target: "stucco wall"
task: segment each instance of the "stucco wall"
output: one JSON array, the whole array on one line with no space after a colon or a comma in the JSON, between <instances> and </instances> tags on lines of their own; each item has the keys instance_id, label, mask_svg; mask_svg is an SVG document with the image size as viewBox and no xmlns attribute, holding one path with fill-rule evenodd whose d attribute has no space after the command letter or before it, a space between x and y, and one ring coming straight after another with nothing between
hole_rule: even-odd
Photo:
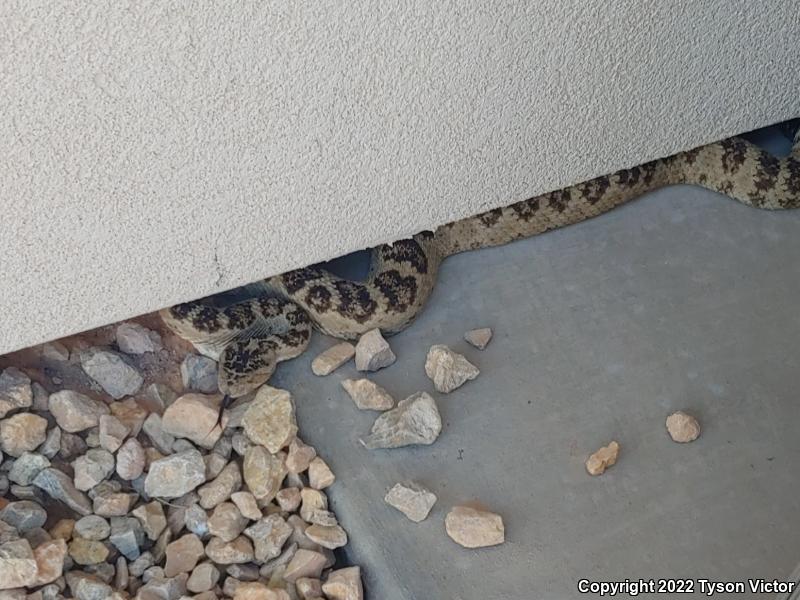
<instances>
[{"instance_id":1,"label":"stucco wall","mask_svg":"<svg viewBox=\"0 0 800 600\"><path fill-rule=\"evenodd\" d=\"M643 0L544 0L501 4L458 0L419 3L315 2L49 2L7 0L0 4L0 191L2 202L0 309L0 352L125 318L368 246L626 166L800 114L800 3L781 0L706 0L698 2Z\"/></svg>"}]
</instances>

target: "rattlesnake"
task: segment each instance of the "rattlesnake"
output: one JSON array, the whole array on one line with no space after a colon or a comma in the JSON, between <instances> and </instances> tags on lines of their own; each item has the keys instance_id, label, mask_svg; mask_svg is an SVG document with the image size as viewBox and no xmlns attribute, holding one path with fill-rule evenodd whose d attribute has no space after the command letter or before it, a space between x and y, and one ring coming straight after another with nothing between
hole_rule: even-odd
<instances>
[{"instance_id":1,"label":"rattlesnake","mask_svg":"<svg viewBox=\"0 0 800 600\"><path fill-rule=\"evenodd\" d=\"M265 295L219 309L202 301L184 303L161 311L162 319L175 333L193 343L200 352L219 361L219 389L229 398L239 397L267 382L278 363L303 353L310 339L312 326L336 338L353 339L374 328L391 335L408 326L421 311L435 283L438 269L444 258L463 251L495 246L578 222L600 214L656 188L676 184L693 184L721 193L752 207L774 210L800 207L800 131L796 132L791 156L777 158L741 138L733 138L681 153L467 218L392 244L381 245L372 251L370 272L364 282L349 281L317 267L302 268L265 280Z\"/></svg>"}]
</instances>

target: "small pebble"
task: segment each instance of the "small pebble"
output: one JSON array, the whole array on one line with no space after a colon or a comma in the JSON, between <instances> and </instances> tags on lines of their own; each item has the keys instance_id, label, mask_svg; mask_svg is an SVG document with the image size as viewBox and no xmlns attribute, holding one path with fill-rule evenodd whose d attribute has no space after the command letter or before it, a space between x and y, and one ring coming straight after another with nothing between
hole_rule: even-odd
<instances>
[{"instance_id":1,"label":"small pebble","mask_svg":"<svg viewBox=\"0 0 800 600\"><path fill-rule=\"evenodd\" d=\"M601 448L590 456L586 462L586 468L589 474L594 476L602 474L608 468L615 464L620 450L620 446L616 441L612 441L606 446Z\"/></svg>"},{"instance_id":2,"label":"small pebble","mask_svg":"<svg viewBox=\"0 0 800 600\"><path fill-rule=\"evenodd\" d=\"M698 421L692 416L682 411L677 411L666 418L666 427L673 441L680 443L686 443L691 442L698 438L700 434L700 426Z\"/></svg>"},{"instance_id":3,"label":"small pebble","mask_svg":"<svg viewBox=\"0 0 800 600\"><path fill-rule=\"evenodd\" d=\"M8 367L0 373L0 418L4 417L10 412L17 409L31 407L33 400L33 394L30 378L22 371L14 367Z\"/></svg>"},{"instance_id":4,"label":"small pebble","mask_svg":"<svg viewBox=\"0 0 800 600\"><path fill-rule=\"evenodd\" d=\"M480 328L467 331L464 335L464 339L473 346L481 350L485 349L491 340L493 333L491 328Z\"/></svg>"},{"instance_id":5,"label":"small pebble","mask_svg":"<svg viewBox=\"0 0 800 600\"><path fill-rule=\"evenodd\" d=\"M355 347L348 342L341 342L326 350L319 354L312 362L311 368L313 373L318 376L326 376L351 359L355 355L356 351Z\"/></svg>"}]
</instances>

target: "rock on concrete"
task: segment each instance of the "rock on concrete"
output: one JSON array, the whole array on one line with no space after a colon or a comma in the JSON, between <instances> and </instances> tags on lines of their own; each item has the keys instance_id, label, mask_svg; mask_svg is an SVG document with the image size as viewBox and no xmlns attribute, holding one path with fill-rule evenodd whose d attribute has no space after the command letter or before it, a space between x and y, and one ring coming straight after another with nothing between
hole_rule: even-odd
<instances>
[{"instance_id":1,"label":"rock on concrete","mask_svg":"<svg viewBox=\"0 0 800 600\"><path fill-rule=\"evenodd\" d=\"M504 526L501 515L465 506L456 506L446 515L445 524L447 535L460 545L469 548L476 548L497 545L504 542Z\"/></svg>"},{"instance_id":2,"label":"rock on concrete","mask_svg":"<svg viewBox=\"0 0 800 600\"><path fill-rule=\"evenodd\" d=\"M361 378L357 380L351 379L342 380L341 384L358 408L362 410L374 410L383 411L391 409L395 406L395 400L387 391L370 380Z\"/></svg>"},{"instance_id":3,"label":"rock on concrete","mask_svg":"<svg viewBox=\"0 0 800 600\"><path fill-rule=\"evenodd\" d=\"M386 448L395 448L415 444L430 445L436 440L442 429L442 421L435 401L430 395L424 392L419 392L399 402L397 407L380 415L374 423L369 436L362 440L363 445L369 449Z\"/></svg>"},{"instance_id":4,"label":"rock on concrete","mask_svg":"<svg viewBox=\"0 0 800 600\"><path fill-rule=\"evenodd\" d=\"M427 517L437 500L436 495L420 485L412 482L396 483L386 495L384 499L386 503L403 513L406 517L415 522L421 522Z\"/></svg>"},{"instance_id":5,"label":"rock on concrete","mask_svg":"<svg viewBox=\"0 0 800 600\"><path fill-rule=\"evenodd\" d=\"M698 421L693 416L681 411L677 411L666 418L666 428L673 441L680 443L686 443L691 442L698 438L700 434L700 426Z\"/></svg>"},{"instance_id":6,"label":"rock on concrete","mask_svg":"<svg viewBox=\"0 0 800 600\"><path fill-rule=\"evenodd\" d=\"M356 346L356 368L360 371L376 371L382 368L389 366L395 362L396 358L388 343L383 337L379 329L374 329L361 336Z\"/></svg>"},{"instance_id":7,"label":"rock on concrete","mask_svg":"<svg viewBox=\"0 0 800 600\"><path fill-rule=\"evenodd\" d=\"M314 374L318 376L326 376L348 361L354 356L356 351L354 346L348 342L341 342L322 352L312 362L311 367Z\"/></svg>"},{"instance_id":8,"label":"rock on concrete","mask_svg":"<svg viewBox=\"0 0 800 600\"><path fill-rule=\"evenodd\" d=\"M448 393L456 389L468 381L476 378L480 372L478 368L467 360L464 356L453 351L445 345L433 345L428 352L425 365L425 371L428 377L432 380L437 391L444 393Z\"/></svg>"}]
</instances>

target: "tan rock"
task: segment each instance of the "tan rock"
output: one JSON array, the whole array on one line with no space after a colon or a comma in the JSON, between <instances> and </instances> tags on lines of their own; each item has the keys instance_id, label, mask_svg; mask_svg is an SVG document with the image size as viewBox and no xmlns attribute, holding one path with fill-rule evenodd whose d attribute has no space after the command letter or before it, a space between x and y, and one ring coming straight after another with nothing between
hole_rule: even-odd
<instances>
[{"instance_id":1,"label":"tan rock","mask_svg":"<svg viewBox=\"0 0 800 600\"><path fill-rule=\"evenodd\" d=\"M395 403L394 399L387 391L370 380L363 378L358 380L350 379L346 379L341 382L342 386L351 398L357 407L362 410L376 410L381 411L388 410L394 407Z\"/></svg>"},{"instance_id":2,"label":"tan rock","mask_svg":"<svg viewBox=\"0 0 800 600\"><path fill-rule=\"evenodd\" d=\"M229 499L232 493L238 491L242 484L242 477L240 471L239 466L235 461L231 461L220 473L214 480L198 488L197 492L200 498L199 504L206 509L210 509Z\"/></svg>"},{"instance_id":3,"label":"tan rock","mask_svg":"<svg viewBox=\"0 0 800 600\"><path fill-rule=\"evenodd\" d=\"M619 445L616 441L612 441L606 446L601 448L589 457L586 462L586 469L590 475L600 475L608 468L612 466L616 463L620 449Z\"/></svg>"},{"instance_id":4,"label":"tan rock","mask_svg":"<svg viewBox=\"0 0 800 600\"><path fill-rule=\"evenodd\" d=\"M279 455L271 455L263 446L253 446L246 451L243 463L243 475L250 492L260 501L268 501L274 498L279 490L287 472L283 457Z\"/></svg>"},{"instance_id":5,"label":"tan rock","mask_svg":"<svg viewBox=\"0 0 800 600\"><path fill-rule=\"evenodd\" d=\"M384 499L386 503L400 511L410 519L415 522L421 522L427 517L437 500L436 496L428 490L418 484L411 482L398 483L389 490Z\"/></svg>"},{"instance_id":6,"label":"tan rock","mask_svg":"<svg viewBox=\"0 0 800 600\"><path fill-rule=\"evenodd\" d=\"M304 521L311 522L314 512L321 511L327 510L328 506L327 497L323 492L309 488L303 488L300 492L302 502L300 510L300 515Z\"/></svg>"},{"instance_id":7,"label":"tan rock","mask_svg":"<svg viewBox=\"0 0 800 600\"><path fill-rule=\"evenodd\" d=\"M61 577L63 571L64 561L67 554L67 543L62 539L57 538L43 543L37 546L33 552L37 565L37 575L34 585L37 586L45 585L52 582Z\"/></svg>"},{"instance_id":8,"label":"tan rock","mask_svg":"<svg viewBox=\"0 0 800 600\"><path fill-rule=\"evenodd\" d=\"M113 455L109 452L101 448L93 448L88 450L85 454L75 459L72 463L74 474L73 482L77 489L83 491L88 491L107 478L114 472L115 466L115 460Z\"/></svg>"},{"instance_id":9,"label":"tan rock","mask_svg":"<svg viewBox=\"0 0 800 600\"><path fill-rule=\"evenodd\" d=\"M213 563L207 562L195 567L187 581L187 589L194 593L198 593L210 590L216 585L220 577L220 572Z\"/></svg>"},{"instance_id":10,"label":"tan rock","mask_svg":"<svg viewBox=\"0 0 800 600\"><path fill-rule=\"evenodd\" d=\"M239 536L234 540L230 542L225 542L219 538L211 538L206 547L206 555L214 562L218 564L238 564L250 562L254 560L254 551L250 540L243 536Z\"/></svg>"},{"instance_id":11,"label":"tan rock","mask_svg":"<svg viewBox=\"0 0 800 600\"><path fill-rule=\"evenodd\" d=\"M330 573L326 582L322 585L322 589L326 597L330 600L363 600L364 596L360 570L361 569L357 566L336 570Z\"/></svg>"},{"instance_id":12,"label":"tan rock","mask_svg":"<svg viewBox=\"0 0 800 600\"><path fill-rule=\"evenodd\" d=\"M145 451L138 440L135 438L130 438L122 444L117 453L116 460L116 472L121 479L130 481L139 477L144 471L146 463L146 456Z\"/></svg>"},{"instance_id":13,"label":"tan rock","mask_svg":"<svg viewBox=\"0 0 800 600\"><path fill-rule=\"evenodd\" d=\"M293 557L287 566L284 575L285 580L293 583L298 579L302 577L315 578L319 578L326 564L327 560L326 556L322 553L301 548L297 550Z\"/></svg>"},{"instance_id":14,"label":"tan rock","mask_svg":"<svg viewBox=\"0 0 800 600\"><path fill-rule=\"evenodd\" d=\"M296 487L288 487L280 490L276 495L275 499L281 509L282 510L290 513L296 511L300 505L301 499L300 489Z\"/></svg>"},{"instance_id":15,"label":"tan rock","mask_svg":"<svg viewBox=\"0 0 800 600\"><path fill-rule=\"evenodd\" d=\"M44 442L46 438L47 422L44 418L32 413L19 413L0 421L0 447L5 453L18 458L25 452L31 452Z\"/></svg>"},{"instance_id":16,"label":"tan rock","mask_svg":"<svg viewBox=\"0 0 800 600\"><path fill-rule=\"evenodd\" d=\"M173 577L178 574L191 572L195 567L200 559L205 555L204 547L200 539L197 535L190 533L168 544L166 548L166 563L164 569L164 573L166 577Z\"/></svg>"},{"instance_id":17,"label":"tan rock","mask_svg":"<svg viewBox=\"0 0 800 600\"><path fill-rule=\"evenodd\" d=\"M300 438L296 437L290 443L286 461L286 466L289 473L298 474L308 469L310 463L316 456L316 450L311 446L305 444Z\"/></svg>"},{"instance_id":18,"label":"tan rock","mask_svg":"<svg viewBox=\"0 0 800 600\"><path fill-rule=\"evenodd\" d=\"M167 526L167 522L162 505L157 500L141 505L134 509L131 514L137 518L141 523L144 531L149 539L155 541Z\"/></svg>"},{"instance_id":19,"label":"tan rock","mask_svg":"<svg viewBox=\"0 0 800 600\"><path fill-rule=\"evenodd\" d=\"M504 526L501 515L464 506L456 506L446 515L445 524L447 535L457 543L467 548L476 548L496 545L504 543Z\"/></svg>"},{"instance_id":20,"label":"tan rock","mask_svg":"<svg viewBox=\"0 0 800 600\"><path fill-rule=\"evenodd\" d=\"M118 418L130 431L130 437L136 437L140 432L144 423L149 413L132 398L125 399L127 400L113 402L109 407L112 415Z\"/></svg>"},{"instance_id":21,"label":"tan rock","mask_svg":"<svg viewBox=\"0 0 800 600\"><path fill-rule=\"evenodd\" d=\"M36 559L28 541L24 539L17 539L0 544L0 590L4 590L35 585L38 569Z\"/></svg>"},{"instance_id":22,"label":"tan rock","mask_svg":"<svg viewBox=\"0 0 800 600\"><path fill-rule=\"evenodd\" d=\"M467 360L464 356L453 351L445 345L433 345L426 356L425 371L427 375L433 382L436 390L443 393L448 393L458 388L467 381L475 379L480 373L479 369Z\"/></svg>"},{"instance_id":23,"label":"tan rock","mask_svg":"<svg viewBox=\"0 0 800 600\"><path fill-rule=\"evenodd\" d=\"M90 565L105 562L110 552L108 547L102 541L90 540L74 536L68 547L69 554L76 563L82 565Z\"/></svg>"},{"instance_id":24,"label":"tan rock","mask_svg":"<svg viewBox=\"0 0 800 600\"><path fill-rule=\"evenodd\" d=\"M216 506L211 516L208 520L209 533L221 539L225 542L231 542L243 532L249 520L243 517L237 507L232 502L222 502Z\"/></svg>"},{"instance_id":25,"label":"tan rock","mask_svg":"<svg viewBox=\"0 0 800 600\"><path fill-rule=\"evenodd\" d=\"M300 597L304 600L310 600L322 598L322 584L321 580L313 578L298 578L295 583L295 587Z\"/></svg>"},{"instance_id":26,"label":"tan rock","mask_svg":"<svg viewBox=\"0 0 800 600\"><path fill-rule=\"evenodd\" d=\"M152 497L177 498L191 491L205 481L205 464L199 450L187 450L186 451L171 455L156 461L151 464L145 480L145 492Z\"/></svg>"},{"instance_id":27,"label":"tan rock","mask_svg":"<svg viewBox=\"0 0 800 600\"><path fill-rule=\"evenodd\" d=\"M30 378L22 371L14 367L10 367L0 372L0 418L4 417L10 412L17 409L30 407L33 402L33 392Z\"/></svg>"},{"instance_id":28,"label":"tan rock","mask_svg":"<svg viewBox=\"0 0 800 600\"><path fill-rule=\"evenodd\" d=\"M110 452L116 452L120 447L131 430L116 417L112 415L101 415L99 418L99 439L101 447Z\"/></svg>"},{"instance_id":29,"label":"tan rock","mask_svg":"<svg viewBox=\"0 0 800 600\"><path fill-rule=\"evenodd\" d=\"M231 494L231 500L237 507L242 515L248 519L253 520L257 520L262 517L262 513L254 496L250 492L244 491L241 491Z\"/></svg>"},{"instance_id":30,"label":"tan rock","mask_svg":"<svg viewBox=\"0 0 800 600\"><path fill-rule=\"evenodd\" d=\"M93 512L98 515L105 517L124 516L128 514L138 498L138 494L134 493L106 491L100 494L96 494L93 500Z\"/></svg>"},{"instance_id":31,"label":"tan rock","mask_svg":"<svg viewBox=\"0 0 800 600\"><path fill-rule=\"evenodd\" d=\"M308 526L305 531L305 535L312 541L325 548L333 550L337 548L345 546L348 542L348 538L346 533L342 527L338 525L329 526L315 525Z\"/></svg>"},{"instance_id":32,"label":"tan rock","mask_svg":"<svg viewBox=\"0 0 800 600\"><path fill-rule=\"evenodd\" d=\"M321 490L326 488L333 484L335 480L335 476L325 461L319 457L316 457L310 462L308 472L309 484L313 489Z\"/></svg>"},{"instance_id":33,"label":"tan rock","mask_svg":"<svg viewBox=\"0 0 800 600\"><path fill-rule=\"evenodd\" d=\"M317 356L312 362L311 368L313 373L318 376L326 376L348 361L354 356L356 351L354 346L347 342L342 342L326 350Z\"/></svg>"},{"instance_id":34,"label":"tan rock","mask_svg":"<svg viewBox=\"0 0 800 600\"><path fill-rule=\"evenodd\" d=\"M464 335L464 339L473 346L481 350L485 349L491 340L493 333L491 328L480 328L467 331Z\"/></svg>"},{"instance_id":35,"label":"tan rock","mask_svg":"<svg viewBox=\"0 0 800 600\"><path fill-rule=\"evenodd\" d=\"M226 422L225 418L219 423L219 414L222 398L219 394L207 395L196 393L189 393L179 397L164 411L161 423L163 431L176 437L189 439L199 446L209 449L213 448L221 436Z\"/></svg>"},{"instance_id":36,"label":"tan rock","mask_svg":"<svg viewBox=\"0 0 800 600\"><path fill-rule=\"evenodd\" d=\"M76 521L73 519L66 518L64 519L60 519L49 531L50 536L53 538L58 538L67 541L71 539Z\"/></svg>"},{"instance_id":37,"label":"tan rock","mask_svg":"<svg viewBox=\"0 0 800 600\"><path fill-rule=\"evenodd\" d=\"M289 444L294 438L298 430L296 422L294 404L288 391L264 385L258 391L242 417L242 425L246 434L251 441L267 448L273 455Z\"/></svg>"},{"instance_id":38,"label":"tan rock","mask_svg":"<svg viewBox=\"0 0 800 600\"><path fill-rule=\"evenodd\" d=\"M279 556L282 548L287 539L291 536L293 530L279 514L272 514L259 520L258 522L245 529L244 532L254 543L254 547L255 557L259 562L263 562Z\"/></svg>"},{"instance_id":39,"label":"tan rock","mask_svg":"<svg viewBox=\"0 0 800 600\"><path fill-rule=\"evenodd\" d=\"M245 582L237 586L233 600L290 600L290 596L283 589L271 589L264 584L259 582Z\"/></svg>"},{"instance_id":40,"label":"tan rock","mask_svg":"<svg viewBox=\"0 0 800 600\"><path fill-rule=\"evenodd\" d=\"M667 417L666 422L667 429L673 441L680 443L686 443L691 442L698 438L700 434L700 427L699 423L693 416L681 411L677 411Z\"/></svg>"},{"instance_id":41,"label":"tan rock","mask_svg":"<svg viewBox=\"0 0 800 600\"><path fill-rule=\"evenodd\" d=\"M395 362L396 358L388 343L383 337L379 329L374 329L361 336L356 346L355 362L357 370L362 371L376 371L382 368L389 366Z\"/></svg>"},{"instance_id":42,"label":"tan rock","mask_svg":"<svg viewBox=\"0 0 800 600\"><path fill-rule=\"evenodd\" d=\"M83 394L70 390L63 390L50 395L48 403L49 409L61 429L70 433L80 432L98 425L100 416L109 414L110 410L108 406Z\"/></svg>"}]
</instances>

